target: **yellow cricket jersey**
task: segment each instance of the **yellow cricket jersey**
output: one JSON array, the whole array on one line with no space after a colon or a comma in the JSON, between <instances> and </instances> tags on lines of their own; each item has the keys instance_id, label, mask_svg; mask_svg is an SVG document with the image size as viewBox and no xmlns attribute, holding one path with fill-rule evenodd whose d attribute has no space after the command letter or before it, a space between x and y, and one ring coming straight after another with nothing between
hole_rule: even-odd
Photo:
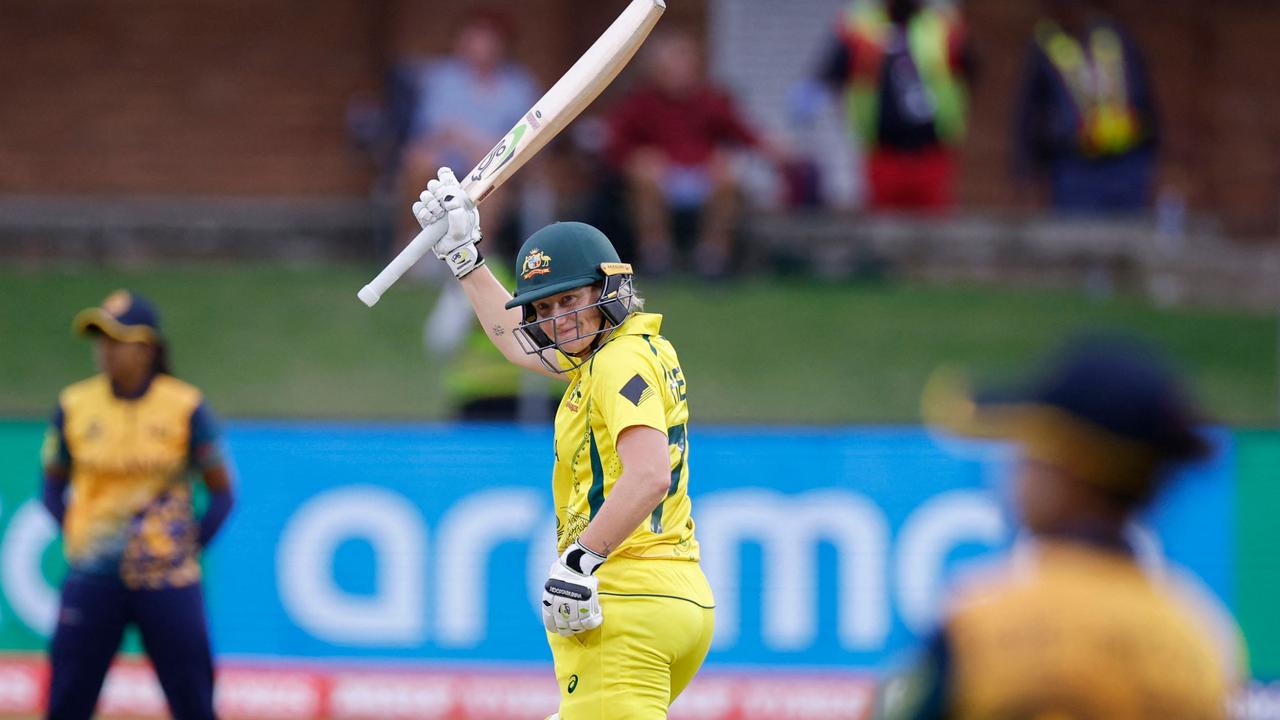
<instances>
[{"instance_id":1,"label":"yellow cricket jersey","mask_svg":"<svg viewBox=\"0 0 1280 720\"><path fill-rule=\"evenodd\" d=\"M1126 554L1076 543L1051 541L1036 547L1030 561L963 594L950 613L944 633L951 652L948 688L950 718L1050 717L1057 718L1225 718L1229 685L1226 663L1208 630L1171 589L1149 576Z\"/></svg>"},{"instance_id":2,"label":"yellow cricket jersey","mask_svg":"<svg viewBox=\"0 0 1280 720\"><path fill-rule=\"evenodd\" d=\"M623 470L616 448L616 439L623 430L635 426L651 427L665 433L669 442L671 482L666 498L647 519L610 554L612 564L618 558L700 560L688 494L688 463L686 383L673 346L659 334L662 315L635 312L611 333L602 348L582 367L567 372L569 383L556 415L553 492L556 510L558 547L561 552L578 538L608 496Z\"/></svg>"},{"instance_id":3,"label":"yellow cricket jersey","mask_svg":"<svg viewBox=\"0 0 1280 720\"><path fill-rule=\"evenodd\" d=\"M615 440L627 428L642 426L658 429L668 437L671 479L666 499L610 555L596 573L604 622L598 629L571 637L548 633L561 695L559 717L587 720L666 717L668 707L694 677L706 655L714 630L714 597L700 566L688 489L687 405L685 380L672 345L660 335L661 315L634 313L615 329L593 359L567 374L570 383L556 415L553 489L560 552L577 539L608 497L623 470Z\"/></svg>"},{"instance_id":4,"label":"yellow cricket jersey","mask_svg":"<svg viewBox=\"0 0 1280 720\"><path fill-rule=\"evenodd\" d=\"M193 465L221 463L220 457L197 457L193 450L202 441L215 442L211 430L206 430L200 390L169 375L156 375L140 398L117 398L104 374L68 386L60 395L59 407L45 447L45 467L66 467L69 473L70 495L64 520L64 550L70 567L87 572L119 573L129 587L177 587L198 581L200 573L188 469Z\"/></svg>"}]
</instances>

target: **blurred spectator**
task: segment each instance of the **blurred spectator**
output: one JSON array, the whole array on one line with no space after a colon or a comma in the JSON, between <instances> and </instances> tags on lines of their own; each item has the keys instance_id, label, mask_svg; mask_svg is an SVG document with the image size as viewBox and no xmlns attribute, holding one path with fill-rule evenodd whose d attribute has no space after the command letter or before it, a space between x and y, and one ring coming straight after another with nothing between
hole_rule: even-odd
<instances>
[{"instance_id":1,"label":"blurred spectator","mask_svg":"<svg viewBox=\"0 0 1280 720\"><path fill-rule=\"evenodd\" d=\"M1134 213L1150 205L1157 146L1156 114L1150 84L1141 55L1127 33L1092 0L1044 0L1046 15L1038 24L1030 51L1016 126L1016 169L1022 177L1035 173L1047 177L1052 207L1060 212L1097 214Z\"/></svg>"},{"instance_id":2,"label":"blurred spectator","mask_svg":"<svg viewBox=\"0 0 1280 720\"><path fill-rule=\"evenodd\" d=\"M896 718L1225 718L1229 690L1236 679L1239 633L1223 632L1206 602L1140 565L1127 532L1135 515L1164 489L1178 465L1205 457L1211 448L1197 428L1198 415L1171 372L1144 348L1116 339L1091 339L1070 344L1039 381L1019 390L977 396L936 377L924 394L927 420L963 434L1007 437L1017 442L1020 452L1012 490L1013 510L1028 534L1008 565L977 578L949 604L942 628L913 672L888 682L883 696L885 716Z\"/></svg>"},{"instance_id":3,"label":"blurred spectator","mask_svg":"<svg viewBox=\"0 0 1280 720\"><path fill-rule=\"evenodd\" d=\"M739 172L729 148L734 146L755 148L776 161L783 156L745 123L728 94L705 80L699 48L694 38L681 32L651 37L644 51L646 79L618 102L611 112L607 153L612 164L622 175L626 184L627 204L640 262L651 274L671 271L676 256L672 229L672 211L700 212L698 234L694 250L694 269L703 276L724 276L730 269L733 233L741 205Z\"/></svg>"},{"instance_id":4,"label":"blurred spectator","mask_svg":"<svg viewBox=\"0 0 1280 720\"><path fill-rule=\"evenodd\" d=\"M973 59L956 11L948 4L929 4L913 0L854 0L840 19L835 39L820 72L821 80L833 90L844 94L850 132L866 153L867 181L872 209L946 210L954 204L955 147L964 138L967 110L967 84L973 73Z\"/></svg>"},{"instance_id":5,"label":"blurred spectator","mask_svg":"<svg viewBox=\"0 0 1280 720\"><path fill-rule=\"evenodd\" d=\"M414 203L426 180L434 176L438 167L451 167L459 177L464 177L520 119L537 99L536 86L530 72L508 58L513 32L504 15L478 9L465 15L452 56L427 61L413 69L417 95L408 132L399 182L405 207ZM496 236L508 222L512 199L519 193L518 177L486 198L484 208ZM413 237L419 226L403 212L397 216L401 245Z\"/></svg>"},{"instance_id":6,"label":"blurred spectator","mask_svg":"<svg viewBox=\"0 0 1280 720\"><path fill-rule=\"evenodd\" d=\"M100 374L69 386L61 392L43 450L43 502L62 530L68 572L62 586L58 621L50 644L49 719L87 720L92 716L105 676L130 624L137 627L174 718L214 719L214 669L201 586L201 554L221 527L233 504L232 479L222 451L218 426L200 390L170 375L167 347L153 306L143 298L122 290L75 316L74 329L92 340ZM210 492L206 511L197 520L190 472L198 472Z\"/></svg>"},{"instance_id":7,"label":"blurred spectator","mask_svg":"<svg viewBox=\"0 0 1280 720\"><path fill-rule=\"evenodd\" d=\"M492 10L476 9L465 12L452 55L402 67L392 78L409 75L413 98L398 176L399 189L412 205L427 178L434 177L439 167L451 167L460 178L476 166L538 100L536 85L529 71L509 58L514 33L506 16ZM478 421L543 420L549 417L545 384L536 383L525 398L522 394L522 374L497 353L476 323L468 303L448 283L424 324L424 345L429 356L444 363L443 378L452 414L458 419ZM492 219L485 253L495 260L511 254L510 239L520 237L519 221L543 209L534 206L551 191L543 187L529 194L525 181L536 172L536 163L487 196L484 202L485 216ZM404 246L419 230L416 220L405 225L405 213L397 213L397 248ZM438 268L436 263L418 263L411 272L428 273Z\"/></svg>"}]
</instances>

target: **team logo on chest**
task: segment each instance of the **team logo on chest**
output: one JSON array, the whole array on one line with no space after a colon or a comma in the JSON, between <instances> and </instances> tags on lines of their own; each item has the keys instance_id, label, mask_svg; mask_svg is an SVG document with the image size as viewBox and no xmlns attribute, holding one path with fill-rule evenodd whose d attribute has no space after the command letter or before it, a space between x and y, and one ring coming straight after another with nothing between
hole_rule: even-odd
<instances>
[{"instance_id":1,"label":"team logo on chest","mask_svg":"<svg viewBox=\"0 0 1280 720\"><path fill-rule=\"evenodd\" d=\"M581 406L583 395L582 387L580 382L575 384L566 401L567 408L572 412L578 412Z\"/></svg>"},{"instance_id":2,"label":"team logo on chest","mask_svg":"<svg viewBox=\"0 0 1280 720\"><path fill-rule=\"evenodd\" d=\"M539 275L550 273L551 256L544 254L539 248L533 248L525 258L522 267L522 278L527 280Z\"/></svg>"}]
</instances>

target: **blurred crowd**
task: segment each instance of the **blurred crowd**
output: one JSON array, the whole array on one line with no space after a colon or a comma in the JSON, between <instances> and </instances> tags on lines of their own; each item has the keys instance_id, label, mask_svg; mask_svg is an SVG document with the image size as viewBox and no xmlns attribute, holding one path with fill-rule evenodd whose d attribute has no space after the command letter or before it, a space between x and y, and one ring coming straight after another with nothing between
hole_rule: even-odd
<instances>
[{"instance_id":1,"label":"blurred crowd","mask_svg":"<svg viewBox=\"0 0 1280 720\"><path fill-rule=\"evenodd\" d=\"M832 151L807 141L801 121L785 133L767 132L740 110L740 98L711 79L700 39L676 26L660 28L641 50L635 69L515 180L486 199L484 213L498 230L492 248L508 257L527 231L557 217L574 217L603 228L647 276L687 271L712 280L735 271L735 233L747 208L759 204L796 208L844 204L822 194L820 153ZM972 84L981 82L982 52L970 42L961 6L952 0L851 0L832 21L819 62L795 83L787 113L794 119L813 112L816 96L839 112L854 172L861 174L865 211L945 214L956 207L959 159L965 144ZM1105 0L1038 0L1039 17L1022 58L1015 116L1008 118L1011 181L1027 202L1063 214L1134 215L1150 208L1158 143L1157 110L1141 52L1126 28L1106 11ZM414 232L406 209L436 167L449 166L461 173L473 166L546 90L512 54L516 32L505 14L484 8L464 14L448 55L406 58L392 69L383 116L375 134L383 187L398 200L394 234L401 245ZM767 168L767 182L746 183L744 170L750 161Z\"/></svg>"},{"instance_id":2,"label":"blurred crowd","mask_svg":"<svg viewBox=\"0 0 1280 720\"><path fill-rule=\"evenodd\" d=\"M832 149L805 135L819 107L837 115L850 173L860 173L864 212L945 215L955 209L973 84L981 81L981 53L969 39L961 6L953 0L851 0L831 20L816 60L794 83L783 112L793 123L783 131L768 131L741 109L742 99L712 78L701 40L679 25L662 26L643 45L630 70L575 123L484 203L487 256L507 261L530 231L556 219L578 219L601 229L646 279L677 273L715 282L732 276L740 265L740 231L751 207L798 209L845 208L848 202L824 195L823 167L830 167ZM1103 0L1038 0L1039 19L1026 43L1015 115L1008 120L1011 180L1026 201L1054 213L1122 216L1142 213L1150 206L1157 142L1155 105L1140 51L1125 28L1103 8ZM461 14L447 55L405 58L391 68L384 108L375 123L357 129L379 163L381 192L393 214L385 252L392 255L417 232L408 208L438 167L449 166L461 175L475 165L547 90L513 54L517 38L510 17L489 5ZM466 369L453 385L458 416L474 418L546 417L541 399L541 389L524 387L514 370L481 383L475 356L489 348L458 292L446 290L425 324L423 341L429 354ZM415 272L430 274L435 263L420 263Z\"/></svg>"}]
</instances>

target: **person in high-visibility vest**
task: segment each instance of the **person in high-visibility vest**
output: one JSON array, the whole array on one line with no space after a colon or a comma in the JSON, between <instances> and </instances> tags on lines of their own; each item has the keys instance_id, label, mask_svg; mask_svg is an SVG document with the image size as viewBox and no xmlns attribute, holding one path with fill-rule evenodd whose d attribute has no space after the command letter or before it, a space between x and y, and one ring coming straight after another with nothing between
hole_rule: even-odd
<instances>
[{"instance_id":1,"label":"person in high-visibility vest","mask_svg":"<svg viewBox=\"0 0 1280 720\"><path fill-rule=\"evenodd\" d=\"M838 33L821 71L821 78L829 87L844 93L850 133L865 150L870 206L874 209L909 209L944 210L954 203L955 149L965 136L967 109L967 83L972 74L972 59L958 15L950 5L910 0L853 0L840 18Z\"/></svg>"},{"instance_id":2,"label":"person in high-visibility vest","mask_svg":"<svg viewBox=\"0 0 1280 720\"><path fill-rule=\"evenodd\" d=\"M1093 0L1045 0L1046 15L1036 25L1018 111L1016 156L1020 175L1040 174L1047 178L1051 205L1057 210L1071 213L1112 214L1139 211L1150 204L1157 145L1156 113L1150 85L1139 50L1114 19L1102 14Z\"/></svg>"},{"instance_id":3,"label":"person in high-visibility vest","mask_svg":"<svg viewBox=\"0 0 1280 720\"><path fill-rule=\"evenodd\" d=\"M535 377L507 361L489 339L484 328L477 323L466 297L455 282L445 285L424 326L424 348L432 361L441 363L441 377L451 416L458 421L516 421L549 422L554 416L563 388ZM513 284L514 278L502 263L495 263L492 270L502 283Z\"/></svg>"}]
</instances>

